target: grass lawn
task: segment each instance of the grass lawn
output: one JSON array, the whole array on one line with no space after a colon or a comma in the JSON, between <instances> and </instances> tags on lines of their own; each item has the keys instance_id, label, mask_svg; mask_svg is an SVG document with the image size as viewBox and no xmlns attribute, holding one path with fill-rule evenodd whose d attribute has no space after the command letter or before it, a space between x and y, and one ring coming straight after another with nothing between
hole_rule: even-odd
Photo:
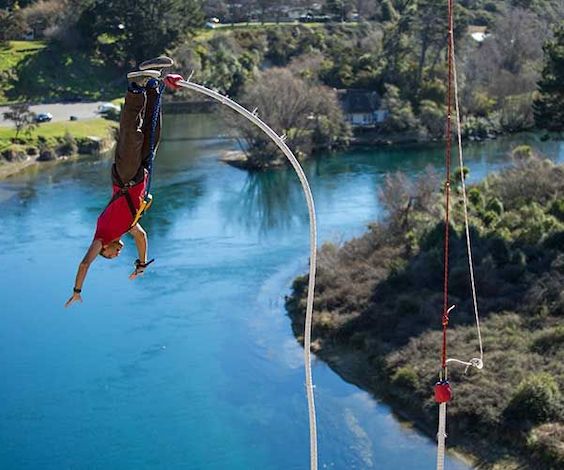
<instances>
[{"instance_id":1,"label":"grass lawn","mask_svg":"<svg viewBox=\"0 0 564 470\"><path fill-rule=\"evenodd\" d=\"M100 118L94 118L77 121L71 121L47 123L40 124L37 128L32 131L30 135L30 144L33 144L39 136L45 137L47 139L53 139L59 137L63 137L67 131L75 138L82 138L91 136L98 137L106 137L112 127L117 127L118 123ZM15 135L15 129L7 127L0 127L0 150L10 145L12 139ZM27 137L20 133L21 138Z\"/></svg>"},{"instance_id":2,"label":"grass lawn","mask_svg":"<svg viewBox=\"0 0 564 470\"><path fill-rule=\"evenodd\" d=\"M97 60L84 51L71 51L63 49L59 45L42 41L11 41L0 47L0 80L3 86L0 90L0 103L28 101L33 102L49 102L71 100L110 100L121 94L124 79L115 66Z\"/></svg>"}]
</instances>

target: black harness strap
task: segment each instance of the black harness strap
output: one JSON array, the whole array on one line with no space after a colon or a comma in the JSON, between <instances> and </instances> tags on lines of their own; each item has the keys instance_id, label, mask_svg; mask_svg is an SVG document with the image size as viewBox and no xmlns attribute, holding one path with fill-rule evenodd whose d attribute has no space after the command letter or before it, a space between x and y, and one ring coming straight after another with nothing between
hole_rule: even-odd
<instances>
[{"instance_id":1,"label":"black harness strap","mask_svg":"<svg viewBox=\"0 0 564 470\"><path fill-rule=\"evenodd\" d=\"M120 188L120 190L114 194L106 207L106 209L114 202L121 197L125 197L127 203L134 220L137 214L137 210L129 193L129 189L139 183L133 180L125 184L124 184L119 175L115 170L114 176Z\"/></svg>"}]
</instances>

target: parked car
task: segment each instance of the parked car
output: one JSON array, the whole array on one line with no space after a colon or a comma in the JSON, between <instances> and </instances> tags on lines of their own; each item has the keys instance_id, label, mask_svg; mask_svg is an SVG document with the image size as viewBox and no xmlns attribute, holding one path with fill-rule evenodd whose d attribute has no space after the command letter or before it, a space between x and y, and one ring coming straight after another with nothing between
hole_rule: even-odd
<instances>
[{"instance_id":1,"label":"parked car","mask_svg":"<svg viewBox=\"0 0 564 470\"><path fill-rule=\"evenodd\" d=\"M48 122L52 120L53 118L52 114L48 112L46 113L40 113L36 114L35 118L35 122L39 123Z\"/></svg>"},{"instance_id":2,"label":"parked car","mask_svg":"<svg viewBox=\"0 0 564 470\"><path fill-rule=\"evenodd\" d=\"M102 114L112 112L118 112L118 113L122 110L119 106L109 102L105 103L103 103L98 106L98 112Z\"/></svg>"},{"instance_id":3,"label":"parked car","mask_svg":"<svg viewBox=\"0 0 564 470\"><path fill-rule=\"evenodd\" d=\"M215 17L211 17L213 18L209 18L205 25L207 27L205 28L213 29L219 26L220 25L220 21L219 18Z\"/></svg>"}]
</instances>

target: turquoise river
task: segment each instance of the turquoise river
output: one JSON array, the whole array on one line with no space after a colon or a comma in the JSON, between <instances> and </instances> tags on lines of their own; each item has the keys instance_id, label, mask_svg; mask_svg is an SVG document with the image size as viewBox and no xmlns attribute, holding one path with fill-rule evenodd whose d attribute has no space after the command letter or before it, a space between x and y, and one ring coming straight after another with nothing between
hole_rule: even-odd
<instances>
[{"instance_id":1,"label":"turquoise river","mask_svg":"<svg viewBox=\"0 0 564 470\"><path fill-rule=\"evenodd\" d=\"M156 164L154 206L143 222L150 236L150 254L157 259L142 279L128 280L136 254L131 238L117 261L96 260L84 286L84 303L62 308L71 291L77 266L91 239L98 213L108 198L110 160L82 159L32 170L0 183L0 372L0 469L282 469L309 469L309 439L301 346L295 340L283 304L294 277L308 269L308 212L296 177L290 169L252 175L219 162L219 154L232 147L231 141L209 138L225 131L208 116L167 116L165 133ZM314 361L313 370L318 413L320 469L434 469L436 449L432 440L398 421L388 406L343 380L321 361ZM401 170L413 176L429 165L440 168L443 156L440 146L348 151L304 164L316 200L320 241L342 241L363 232L366 224L379 217L378 188L387 172ZM469 145L466 153L472 182L508 164L508 151L515 142L533 143L552 159L564 161L563 142L538 142L534 136ZM450 455L445 466L450 470L469 469L465 463Z\"/></svg>"}]
</instances>

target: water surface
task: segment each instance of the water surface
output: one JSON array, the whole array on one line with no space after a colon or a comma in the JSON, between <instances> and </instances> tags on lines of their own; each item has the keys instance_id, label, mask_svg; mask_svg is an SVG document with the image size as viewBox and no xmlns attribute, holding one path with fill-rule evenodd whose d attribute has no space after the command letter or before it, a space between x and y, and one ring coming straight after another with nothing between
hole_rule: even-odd
<instances>
[{"instance_id":1,"label":"water surface","mask_svg":"<svg viewBox=\"0 0 564 470\"><path fill-rule=\"evenodd\" d=\"M192 139L220 132L208 116L175 116L166 118L165 141L161 144L154 181L155 204L143 222L150 236L150 253L157 258L145 277L132 282L127 279L137 254L129 238L121 258L113 261L99 260L92 267L83 290L84 303L65 310L62 306L72 290L76 267L91 239L97 215L109 196L109 162L90 159L56 165L37 174L27 173L0 184L3 200L0 204L0 297L1 301L0 364L3 379L0 391L0 468L35 469L87 468L279 469L308 469L309 443L301 348L295 341L283 305L294 277L307 270L308 244L307 212L297 179L289 170L253 175L219 163L218 157L230 142ZM318 360L313 368L318 408L320 468L349 469L391 468L404 469L434 469L435 447L431 440L399 424L387 406L344 381ZM385 172L401 170L415 175L428 165L441 166L442 149L423 147L349 152L310 162L305 166L316 200L321 241L340 241L363 232L365 225L379 215L377 191ZM473 181L506 163L510 142L491 142L470 147L467 155ZM555 159L564 159L562 142L542 143L544 151ZM447 469L467 469L466 465L449 456Z\"/></svg>"}]
</instances>

